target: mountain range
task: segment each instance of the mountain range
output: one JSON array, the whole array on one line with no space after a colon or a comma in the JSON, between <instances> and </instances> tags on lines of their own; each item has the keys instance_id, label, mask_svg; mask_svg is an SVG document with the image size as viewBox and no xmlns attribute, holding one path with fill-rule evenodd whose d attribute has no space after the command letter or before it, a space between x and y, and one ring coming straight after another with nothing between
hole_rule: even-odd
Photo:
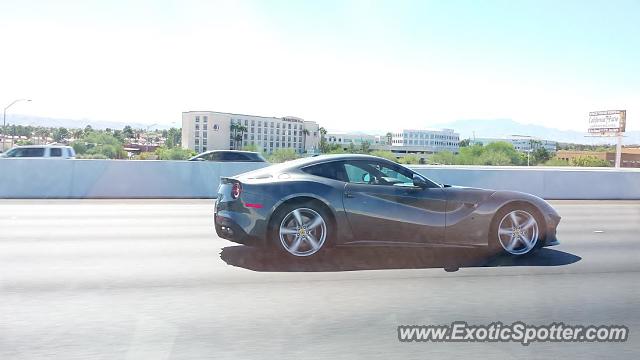
<instances>
[{"instance_id":1,"label":"mountain range","mask_svg":"<svg viewBox=\"0 0 640 360\"><path fill-rule=\"evenodd\" d=\"M83 128L90 124L93 129L104 129L108 128L115 129L121 129L125 126L128 125L134 128L145 129L152 124L147 124L135 122L125 122L109 121L82 119L53 118L36 116L22 115L14 114L16 115L7 116L7 125L14 124L28 126L54 127L77 128ZM168 129L172 126L161 124L153 124L152 129Z\"/></svg>"},{"instance_id":2,"label":"mountain range","mask_svg":"<svg viewBox=\"0 0 640 360\"><path fill-rule=\"evenodd\" d=\"M615 144L615 138L611 137L606 138L602 137L589 137L585 127L585 131L563 130L538 125L528 124L524 124L508 119L479 119L477 120L461 120L435 125L434 128L446 128L453 129L460 134L460 139L471 138L500 138L509 137L514 135L529 136L539 139L555 141L565 143L588 144ZM640 144L640 131L627 131L624 135L623 144L627 145L636 144Z\"/></svg>"}]
</instances>

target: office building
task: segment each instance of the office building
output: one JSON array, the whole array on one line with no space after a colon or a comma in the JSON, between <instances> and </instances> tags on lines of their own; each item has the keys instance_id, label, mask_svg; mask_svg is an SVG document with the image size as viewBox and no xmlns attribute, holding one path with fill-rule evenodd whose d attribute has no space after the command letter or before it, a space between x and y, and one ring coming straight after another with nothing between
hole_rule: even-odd
<instances>
[{"instance_id":1,"label":"office building","mask_svg":"<svg viewBox=\"0 0 640 360\"><path fill-rule=\"evenodd\" d=\"M210 150L227 150L234 149L239 150L246 146L254 146L264 153L269 154L278 149L292 149L301 154L306 153L313 154L318 153L320 140L319 125L315 122L289 116L280 118L217 112L213 111L190 111L182 113L182 146L200 153Z\"/></svg>"}]
</instances>

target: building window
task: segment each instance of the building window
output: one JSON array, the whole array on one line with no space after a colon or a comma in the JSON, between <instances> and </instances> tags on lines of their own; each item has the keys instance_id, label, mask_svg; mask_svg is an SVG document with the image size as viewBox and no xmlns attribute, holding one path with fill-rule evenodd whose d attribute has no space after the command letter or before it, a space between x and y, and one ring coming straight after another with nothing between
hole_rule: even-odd
<instances>
[{"instance_id":1,"label":"building window","mask_svg":"<svg viewBox=\"0 0 640 360\"><path fill-rule=\"evenodd\" d=\"M248 126L248 120L245 120L244 123L245 126Z\"/></svg>"},{"instance_id":2,"label":"building window","mask_svg":"<svg viewBox=\"0 0 640 360\"><path fill-rule=\"evenodd\" d=\"M201 128L200 127L197 123L195 126L195 130L197 131Z\"/></svg>"},{"instance_id":3,"label":"building window","mask_svg":"<svg viewBox=\"0 0 640 360\"><path fill-rule=\"evenodd\" d=\"M195 139L195 145L198 146L200 142L199 139Z\"/></svg>"},{"instance_id":4,"label":"building window","mask_svg":"<svg viewBox=\"0 0 640 360\"><path fill-rule=\"evenodd\" d=\"M203 124L203 129L202 127L203 131L205 131L207 130L207 124Z\"/></svg>"},{"instance_id":5,"label":"building window","mask_svg":"<svg viewBox=\"0 0 640 360\"><path fill-rule=\"evenodd\" d=\"M200 133L198 132L196 132L195 135L196 138L200 137Z\"/></svg>"},{"instance_id":6,"label":"building window","mask_svg":"<svg viewBox=\"0 0 640 360\"><path fill-rule=\"evenodd\" d=\"M200 117L198 116L195 117L195 122L198 123L199 123L200 119Z\"/></svg>"},{"instance_id":7,"label":"building window","mask_svg":"<svg viewBox=\"0 0 640 360\"><path fill-rule=\"evenodd\" d=\"M205 124L208 120L208 116L203 116L203 121Z\"/></svg>"},{"instance_id":8,"label":"building window","mask_svg":"<svg viewBox=\"0 0 640 360\"><path fill-rule=\"evenodd\" d=\"M202 148L202 152L206 152L207 151L207 147L206 146Z\"/></svg>"},{"instance_id":9,"label":"building window","mask_svg":"<svg viewBox=\"0 0 640 360\"><path fill-rule=\"evenodd\" d=\"M219 128L220 127L216 124L213 125L213 130L218 130Z\"/></svg>"}]
</instances>

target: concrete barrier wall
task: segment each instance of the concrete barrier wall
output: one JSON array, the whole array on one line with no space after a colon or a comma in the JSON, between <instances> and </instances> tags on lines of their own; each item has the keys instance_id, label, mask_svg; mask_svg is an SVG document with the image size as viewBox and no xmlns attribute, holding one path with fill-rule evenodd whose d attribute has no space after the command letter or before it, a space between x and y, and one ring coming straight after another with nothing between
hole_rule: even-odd
<instances>
[{"instance_id":1,"label":"concrete barrier wall","mask_svg":"<svg viewBox=\"0 0 640 360\"><path fill-rule=\"evenodd\" d=\"M410 168L440 183L493 189L522 191L536 195L546 199L640 199L640 169L579 168L559 167L555 168L543 167L500 167L478 166L439 166L417 165Z\"/></svg>"},{"instance_id":2,"label":"concrete barrier wall","mask_svg":"<svg viewBox=\"0 0 640 360\"><path fill-rule=\"evenodd\" d=\"M59 160L37 159L0 159L0 198L215 198L220 176L230 176L263 167L265 163L232 163L173 161L133 161L111 160Z\"/></svg>"},{"instance_id":3,"label":"concrete barrier wall","mask_svg":"<svg viewBox=\"0 0 640 360\"><path fill-rule=\"evenodd\" d=\"M261 163L232 163L169 161L72 160L27 159L0 159L0 198L215 198L220 176L231 176L265 166ZM640 199L640 169L620 169L517 167L435 166L419 166L410 166L418 172L440 183L505 190L523 191L549 199Z\"/></svg>"}]
</instances>

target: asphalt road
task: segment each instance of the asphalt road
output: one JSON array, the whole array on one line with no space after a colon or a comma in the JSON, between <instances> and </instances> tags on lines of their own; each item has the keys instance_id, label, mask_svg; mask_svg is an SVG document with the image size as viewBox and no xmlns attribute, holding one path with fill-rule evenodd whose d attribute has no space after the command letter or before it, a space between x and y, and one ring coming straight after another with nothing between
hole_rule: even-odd
<instances>
[{"instance_id":1,"label":"asphalt road","mask_svg":"<svg viewBox=\"0 0 640 360\"><path fill-rule=\"evenodd\" d=\"M292 359L315 358L329 359L534 358L636 358L640 357L640 202L576 201L553 202L563 219L559 228L560 245L525 259L498 258L486 260L477 253L426 250L352 249L337 251L314 261L293 261L227 242L216 237L212 225L212 201L134 200L22 200L0 201L0 359L58 358L63 359ZM621 324L631 328L627 343L535 343L526 347L516 343L399 343L396 326L404 324L446 324L460 320L473 324L510 323L518 320L538 325L562 322L569 324Z\"/></svg>"}]
</instances>

